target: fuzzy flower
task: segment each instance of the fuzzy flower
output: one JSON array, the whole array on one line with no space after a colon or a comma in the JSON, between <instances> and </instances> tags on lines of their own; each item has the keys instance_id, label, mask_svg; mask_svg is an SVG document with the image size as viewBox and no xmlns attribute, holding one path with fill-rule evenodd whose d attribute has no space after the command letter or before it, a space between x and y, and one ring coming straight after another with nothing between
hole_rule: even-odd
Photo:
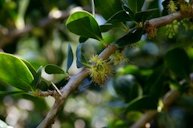
<instances>
[{"instance_id":1,"label":"fuzzy flower","mask_svg":"<svg viewBox=\"0 0 193 128\"><path fill-rule=\"evenodd\" d=\"M91 65L89 69L90 71L90 75L93 81L98 84L100 85L104 84L106 80L111 74L112 70L111 71L111 66L104 60L103 60L96 55L92 57L91 57L90 61Z\"/></svg>"},{"instance_id":2,"label":"fuzzy flower","mask_svg":"<svg viewBox=\"0 0 193 128\"><path fill-rule=\"evenodd\" d=\"M172 0L170 0L168 5L168 9L169 13L173 13L176 12L177 8L176 3Z\"/></svg>"},{"instance_id":3,"label":"fuzzy flower","mask_svg":"<svg viewBox=\"0 0 193 128\"><path fill-rule=\"evenodd\" d=\"M123 55L124 54L118 51L116 51L113 55L112 54L110 58L114 65L116 65L124 63L124 62L128 62L128 59Z\"/></svg>"}]
</instances>

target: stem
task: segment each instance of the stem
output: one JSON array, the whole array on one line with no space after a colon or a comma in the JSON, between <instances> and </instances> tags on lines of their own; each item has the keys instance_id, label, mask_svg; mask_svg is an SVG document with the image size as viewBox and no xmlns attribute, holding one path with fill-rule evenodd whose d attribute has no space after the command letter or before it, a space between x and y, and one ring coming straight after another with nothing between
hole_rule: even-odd
<instances>
[{"instance_id":1,"label":"stem","mask_svg":"<svg viewBox=\"0 0 193 128\"><path fill-rule=\"evenodd\" d=\"M95 18L95 5L94 0L91 0L92 13Z\"/></svg>"}]
</instances>

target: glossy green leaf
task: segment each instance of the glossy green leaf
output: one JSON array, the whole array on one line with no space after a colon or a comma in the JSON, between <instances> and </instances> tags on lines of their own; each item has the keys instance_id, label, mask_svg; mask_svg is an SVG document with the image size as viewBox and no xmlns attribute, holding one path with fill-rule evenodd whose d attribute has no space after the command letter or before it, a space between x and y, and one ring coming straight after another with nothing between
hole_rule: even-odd
<instances>
[{"instance_id":1,"label":"glossy green leaf","mask_svg":"<svg viewBox=\"0 0 193 128\"><path fill-rule=\"evenodd\" d=\"M128 7L135 13L139 11L141 11L141 9L143 5L145 0L127 0L128 4Z\"/></svg>"},{"instance_id":2,"label":"glossy green leaf","mask_svg":"<svg viewBox=\"0 0 193 128\"><path fill-rule=\"evenodd\" d=\"M49 64L45 66L45 72L49 74L65 74L64 70L62 70L59 66L51 64Z\"/></svg>"},{"instance_id":3,"label":"glossy green leaf","mask_svg":"<svg viewBox=\"0 0 193 128\"><path fill-rule=\"evenodd\" d=\"M174 49L170 51L167 53L165 58L166 64L172 72L176 74L177 76L182 77L187 77L189 73L190 65L190 61L188 56L184 49L183 49L178 48Z\"/></svg>"},{"instance_id":4,"label":"glossy green leaf","mask_svg":"<svg viewBox=\"0 0 193 128\"><path fill-rule=\"evenodd\" d=\"M99 40L103 39L102 38L102 37L99 26L97 22L93 16L89 13L85 11L79 11L77 12L76 12L70 15L66 22L67 27L71 32L86 38L93 38Z\"/></svg>"},{"instance_id":5,"label":"glossy green leaf","mask_svg":"<svg viewBox=\"0 0 193 128\"><path fill-rule=\"evenodd\" d=\"M28 67L26 65L22 60L22 59L19 58L10 54L4 53L0 53L0 81L8 85L10 85L22 90L31 91L32 89L31 84L34 78Z\"/></svg>"},{"instance_id":6,"label":"glossy green leaf","mask_svg":"<svg viewBox=\"0 0 193 128\"><path fill-rule=\"evenodd\" d=\"M157 99L149 96L145 96L143 97L142 97L135 99L129 103L126 109L126 111L131 111L133 110L140 111L153 109L157 109L157 105L158 101Z\"/></svg>"},{"instance_id":7,"label":"glossy green leaf","mask_svg":"<svg viewBox=\"0 0 193 128\"><path fill-rule=\"evenodd\" d=\"M68 71L71 66L73 62L73 56L74 58L72 48L70 44L68 44L68 49L67 62L67 67L66 72L68 72Z\"/></svg>"},{"instance_id":8,"label":"glossy green leaf","mask_svg":"<svg viewBox=\"0 0 193 128\"><path fill-rule=\"evenodd\" d=\"M127 45L135 43L140 40L143 33L143 29L141 28L137 28L139 29L134 29L130 31L125 35L119 39L115 42L119 47L123 47Z\"/></svg>"}]
</instances>

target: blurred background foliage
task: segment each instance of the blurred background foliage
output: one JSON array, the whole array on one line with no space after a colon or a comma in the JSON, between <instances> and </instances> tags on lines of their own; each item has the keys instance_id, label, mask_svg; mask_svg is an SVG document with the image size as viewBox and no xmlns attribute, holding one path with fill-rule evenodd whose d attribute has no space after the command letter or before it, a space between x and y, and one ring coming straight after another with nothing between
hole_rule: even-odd
<instances>
[{"instance_id":1,"label":"blurred background foliage","mask_svg":"<svg viewBox=\"0 0 193 128\"><path fill-rule=\"evenodd\" d=\"M111 128L126 128L138 120L146 109L156 109L161 106L160 100L169 90L176 89L180 91L181 95L175 103L170 107L168 111L161 111L151 123L151 128L188 128L192 125L193 111L193 85L192 87L193 76L192 72L193 54L192 44L193 40L193 25L192 20L185 19L181 21L175 21L171 24L162 27L157 30L157 36L153 38L148 38L146 34L143 35L140 41L132 45L127 46L122 52L125 56L126 61L113 67L113 76L107 80L104 86L98 86L88 78L84 80L78 90L69 97L64 107L59 114L53 127L56 128L100 128L104 127ZM36 69L47 64L55 64L64 69L66 67L68 43L70 43L75 55L78 42L78 36L69 32L64 24L66 19L50 20L54 17L61 16L62 13L69 13L81 7L88 11L92 10L90 0L0 0L0 44L4 44L0 49L5 52L17 55L30 62ZM0 97L0 119L15 128L32 128L37 126L44 117L54 102L54 98L48 97L44 98L31 96L23 94L9 95L2 94ZM113 15L117 12L122 10L122 4L121 0L95 0L96 12L96 18L99 24L102 25ZM133 25L129 22L113 22L113 27L110 31L103 33L104 40L108 43L113 42L123 35L128 32L128 27ZM157 8L159 9L159 13L164 15L168 14L166 3L170 0L165 0L163 5L161 0L146 0L142 10ZM92 54L99 48L98 41L89 39L87 44L82 44L84 56L87 57ZM43 72L43 77L50 80L58 82L61 77L57 75L49 75ZM18 36L14 37L11 32L14 30L22 31L28 27L34 27L29 31ZM76 66L75 60L69 71L70 74L74 74L79 70ZM5 91L9 91L11 87L8 87L0 83L0 90Z\"/></svg>"}]
</instances>

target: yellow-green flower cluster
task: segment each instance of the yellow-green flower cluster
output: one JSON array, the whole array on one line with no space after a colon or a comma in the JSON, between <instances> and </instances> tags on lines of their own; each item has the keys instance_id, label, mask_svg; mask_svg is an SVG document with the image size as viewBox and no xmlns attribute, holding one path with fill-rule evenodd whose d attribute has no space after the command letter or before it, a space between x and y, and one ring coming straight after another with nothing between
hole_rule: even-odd
<instances>
[{"instance_id":1,"label":"yellow-green flower cluster","mask_svg":"<svg viewBox=\"0 0 193 128\"><path fill-rule=\"evenodd\" d=\"M101 59L98 55L94 55L96 56L91 57L90 61L91 65L89 69L90 71L90 75L93 81L98 84L101 85L103 85L108 77L110 76L112 71L111 68L110 64L106 61Z\"/></svg>"},{"instance_id":2,"label":"yellow-green flower cluster","mask_svg":"<svg viewBox=\"0 0 193 128\"><path fill-rule=\"evenodd\" d=\"M129 60L123 55L124 54L118 51L116 51L110 58L114 65L117 65L123 62L127 62Z\"/></svg>"},{"instance_id":3,"label":"yellow-green flower cluster","mask_svg":"<svg viewBox=\"0 0 193 128\"><path fill-rule=\"evenodd\" d=\"M168 38L172 38L177 34L179 27L180 23L176 20L175 19L172 23L166 26L167 29L166 34L168 37Z\"/></svg>"},{"instance_id":4,"label":"yellow-green flower cluster","mask_svg":"<svg viewBox=\"0 0 193 128\"><path fill-rule=\"evenodd\" d=\"M172 0L170 0L168 6L168 11L169 13L173 13L176 12L177 8L176 3Z\"/></svg>"}]
</instances>

